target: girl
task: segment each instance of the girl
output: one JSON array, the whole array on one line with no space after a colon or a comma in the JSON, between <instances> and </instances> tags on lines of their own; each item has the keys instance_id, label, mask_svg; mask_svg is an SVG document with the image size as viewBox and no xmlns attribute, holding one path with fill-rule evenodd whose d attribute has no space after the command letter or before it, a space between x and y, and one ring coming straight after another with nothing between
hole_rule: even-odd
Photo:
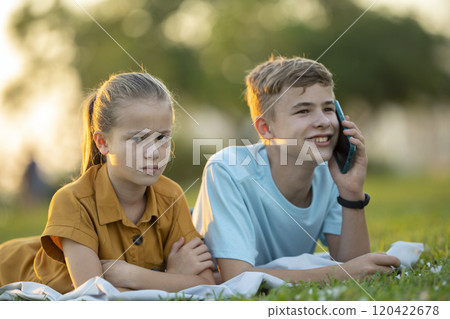
<instances>
[{"instance_id":1,"label":"girl","mask_svg":"<svg viewBox=\"0 0 450 319\"><path fill-rule=\"evenodd\" d=\"M84 134L81 178L65 186L56 193L51 201L47 225L39 241L37 237L10 241L0 246L0 286L17 281L32 281L45 284L62 293L68 292L95 276L103 276L120 290L135 289L155 289L175 291L202 284L214 284L211 255L192 224L187 202L178 184L161 175L169 159L171 130L173 122L172 98L165 86L158 80L146 73L125 73L113 76L86 100L84 119Z\"/></svg>"}]
</instances>

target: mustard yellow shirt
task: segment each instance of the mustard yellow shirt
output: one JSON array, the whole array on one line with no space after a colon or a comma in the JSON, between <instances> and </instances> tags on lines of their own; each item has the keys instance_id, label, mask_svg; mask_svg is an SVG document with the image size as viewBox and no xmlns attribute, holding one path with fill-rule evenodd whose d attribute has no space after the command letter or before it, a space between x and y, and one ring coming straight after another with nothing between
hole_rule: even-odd
<instances>
[{"instance_id":1,"label":"mustard yellow shirt","mask_svg":"<svg viewBox=\"0 0 450 319\"><path fill-rule=\"evenodd\" d=\"M201 237L193 226L187 202L179 185L166 177L161 176L156 183L148 187L146 192L147 200L145 212L136 225L128 219L120 205L107 173L106 165L97 165L92 167L76 181L65 186L55 193L50 205L48 221L45 229L40 239L41 244L33 260L34 274L23 272L17 275L25 275L32 278L19 278L15 281L36 281L47 285L60 292L65 293L73 289L64 258L60 243L60 238L68 238L88 247L97 253L100 259L121 259L133 264L149 269L161 271L165 270L169 253L173 244L183 236L187 243L195 237ZM0 263L0 283L4 285L1 274L4 270ZM14 246L23 250L16 240ZM14 258L20 263L20 255ZM0 251L5 251L4 247Z\"/></svg>"}]
</instances>

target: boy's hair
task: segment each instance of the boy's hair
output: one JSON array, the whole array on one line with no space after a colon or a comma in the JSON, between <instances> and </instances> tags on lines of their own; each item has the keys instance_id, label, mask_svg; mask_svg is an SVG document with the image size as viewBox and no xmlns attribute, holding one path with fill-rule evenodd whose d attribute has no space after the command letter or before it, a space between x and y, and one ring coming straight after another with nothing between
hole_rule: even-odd
<instances>
[{"instance_id":1,"label":"boy's hair","mask_svg":"<svg viewBox=\"0 0 450 319\"><path fill-rule=\"evenodd\" d=\"M86 99L83 106L83 133L81 174L84 174L91 166L106 162L105 156L101 154L93 140L94 131L99 131L107 133L116 125L117 118L115 109L124 104L123 102L129 99L144 99L148 98L167 102L172 109L172 96L164 84L159 80L147 73L142 73L134 72L132 73L124 73L113 75Z\"/></svg>"},{"instance_id":2,"label":"boy's hair","mask_svg":"<svg viewBox=\"0 0 450 319\"><path fill-rule=\"evenodd\" d=\"M275 114L273 105L284 91L291 86L306 88L317 83L327 86L334 86L332 75L328 69L322 64L306 58L296 57L289 59L280 56L275 58L272 56L269 60L255 67L246 77L246 85L245 98L249 107L253 123L258 117L263 115L269 119L274 120Z\"/></svg>"}]
</instances>

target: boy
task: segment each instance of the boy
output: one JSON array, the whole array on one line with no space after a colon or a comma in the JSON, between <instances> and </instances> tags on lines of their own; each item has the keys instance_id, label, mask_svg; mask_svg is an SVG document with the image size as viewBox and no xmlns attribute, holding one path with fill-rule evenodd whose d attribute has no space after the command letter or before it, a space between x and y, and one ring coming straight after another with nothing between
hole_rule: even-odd
<instances>
[{"instance_id":1,"label":"boy","mask_svg":"<svg viewBox=\"0 0 450 319\"><path fill-rule=\"evenodd\" d=\"M357 148L351 168L345 175L341 173L332 155L339 133L339 123L335 112L332 74L322 65L311 60L297 57L290 59L280 57L263 63L250 72L246 79L246 98L256 130L264 143L243 147L229 147L212 156L205 167L201 189L193 214L194 224L202 235L216 260L223 282L246 271L264 272L287 281L320 281L328 278L347 279L351 277L359 278L378 272L392 272L392 266L399 267L401 262L395 257L379 253L371 253L364 209L370 197L363 192L367 166L364 138L357 126L347 117L343 124L346 136L351 136L350 141ZM332 258L345 264L305 270L264 269L257 267L279 258L313 252L318 238L328 247ZM340 205L337 200L340 195Z\"/></svg>"}]
</instances>

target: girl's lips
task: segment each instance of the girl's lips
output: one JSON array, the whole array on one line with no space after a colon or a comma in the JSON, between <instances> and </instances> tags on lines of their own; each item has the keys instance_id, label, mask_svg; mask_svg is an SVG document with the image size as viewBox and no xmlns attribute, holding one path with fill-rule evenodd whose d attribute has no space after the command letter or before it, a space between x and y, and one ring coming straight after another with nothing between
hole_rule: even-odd
<instances>
[{"instance_id":1,"label":"girl's lips","mask_svg":"<svg viewBox=\"0 0 450 319\"><path fill-rule=\"evenodd\" d=\"M158 166L144 166L146 167L142 167L141 171L143 171L145 173L149 174L153 174L159 170Z\"/></svg>"},{"instance_id":2,"label":"girl's lips","mask_svg":"<svg viewBox=\"0 0 450 319\"><path fill-rule=\"evenodd\" d=\"M145 166L141 168L145 170L146 169L158 169L158 165L153 165L155 166Z\"/></svg>"}]
</instances>

